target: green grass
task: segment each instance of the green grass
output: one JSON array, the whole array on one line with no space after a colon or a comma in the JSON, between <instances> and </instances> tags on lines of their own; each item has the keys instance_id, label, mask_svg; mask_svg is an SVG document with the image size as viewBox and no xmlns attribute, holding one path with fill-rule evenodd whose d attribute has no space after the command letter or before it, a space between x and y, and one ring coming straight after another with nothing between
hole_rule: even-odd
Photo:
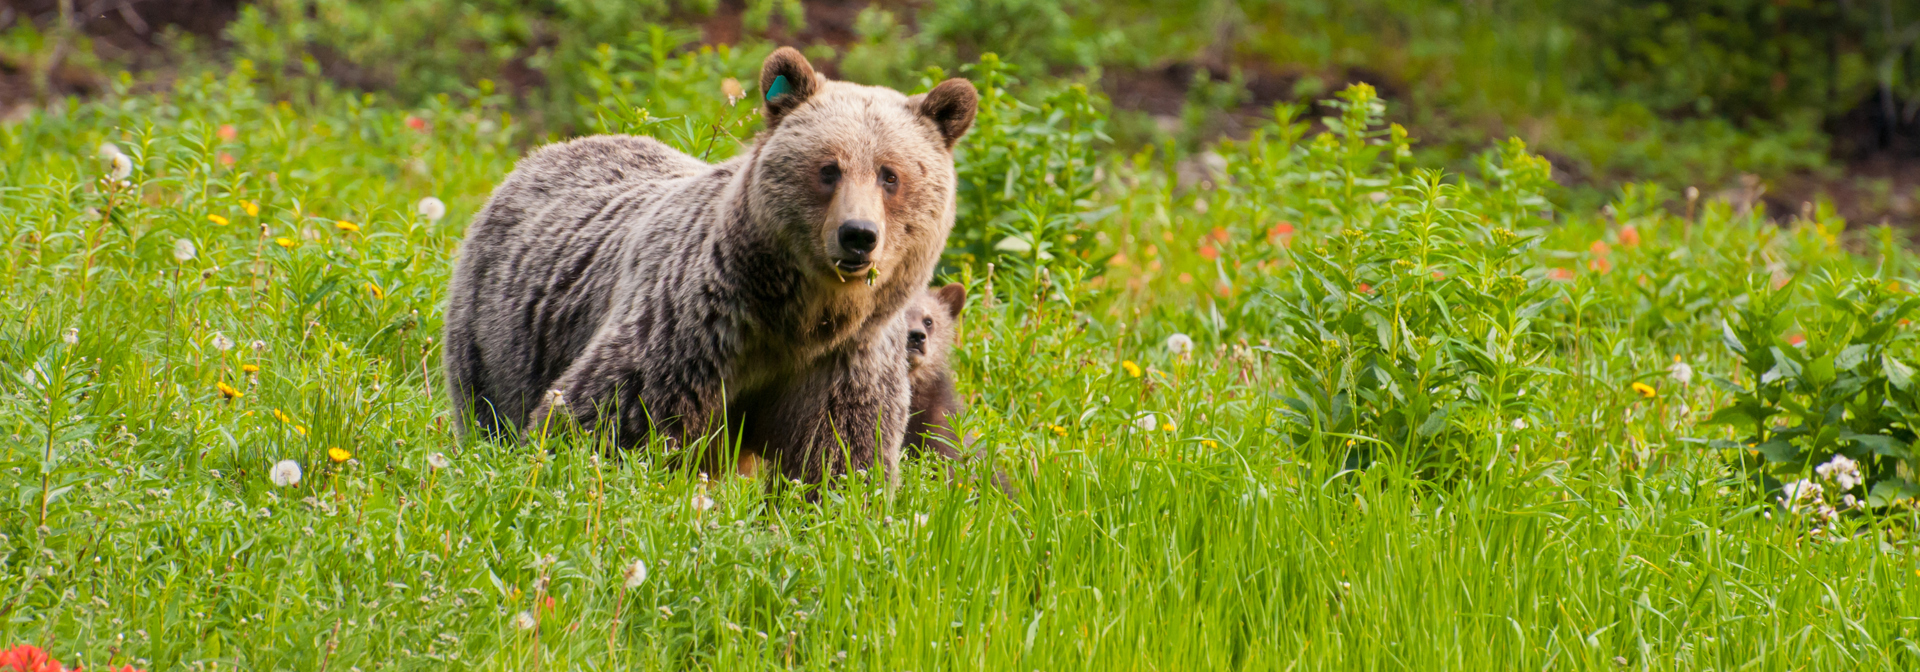
<instances>
[{"instance_id":1,"label":"green grass","mask_svg":"<svg viewBox=\"0 0 1920 672\"><path fill-rule=\"evenodd\" d=\"M912 463L896 493L859 478L824 490L817 504L743 479L668 471L641 451L606 460L588 440L533 447L457 441L438 381L439 301L463 225L534 137L487 96L435 99L419 109L319 86L292 104L265 100L246 65L228 77L186 76L167 94L115 95L0 127L0 229L7 241L0 285L0 436L0 644L37 643L71 664L132 663L147 669L1703 669L1912 669L1920 658L1920 554L1915 554L1909 380L1881 375L1817 406L1823 386L1915 362L1914 330L1893 312L1912 302L1914 257L1885 236L1847 236L1827 212L1782 229L1727 205L1630 188L1606 220L1552 211L1542 164L1515 142L1480 157L1467 177L1414 171L1368 89L1346 91L1334 133L1313 136L1284 113L1252 140L1218 148L1226 168L1203 186L1180 188L1165 154L1112 155L1080 90L1044 94L990 86L980 124L960 155L964 202L949 268L974 290L956 358L969 410L961 422L992 454L970 473L1007 473L1017 494L946 481L938 464ZM663 62L645 83L601 88L602 122L726 156L749 131L718 93L721 74L751 81L752 55L724 51ZM1781 487L1837 453L1854 456L1871 481L1849 494L1881 497L1828 521L1773 503ZM102 182L106 141L133 157L126 186ZM1766 410L1751 428L1705 422L1738 402ZM1750 353L1773 347L1792 367L1737 354L1722 335L1738 327ZM275 487L267 469L285 458L305 467L298 486ZM450 205L437 223L413 212L426 195ZM1825 431L1821 422L1887 437L1875 443ZM1199 342L1184 356L1163 345L1176 332ZM1669 377L1676 356L1698 373L1688 384ZM1781 444L1749 451L1748 430ZM646 564L645 580L625 586L632 562Z\"/></svg>"}]
</instances>

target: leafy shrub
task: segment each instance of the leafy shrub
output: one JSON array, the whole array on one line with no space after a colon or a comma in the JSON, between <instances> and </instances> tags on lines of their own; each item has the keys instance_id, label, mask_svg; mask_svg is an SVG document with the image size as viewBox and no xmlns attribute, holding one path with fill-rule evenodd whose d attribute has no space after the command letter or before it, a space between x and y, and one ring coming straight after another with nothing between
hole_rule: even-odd
<instances>
[{"instance_id":1,"label":"leafy shrub","mask_svg":"<svg viewBox=\"0 0 1920 672\"><path fill-rule=\"evenodd\" d=\"M1904 281L1882 277L1821 274L1806 289L1813 300L1796 300L1795 282L1777 288L1765 277L1751 279L1744 304L1724 325L1724 344L1741 361L1739 378L1714 378L1734 396L1708 422L1732 426L1744 434L1739 441L1716 444L1740 452L1742 464L1764 480L1765 491L1794 505L1810 494L1783 491L1781 480L1796 476L1799 482L1819 480L1836 487L1827 502L1862 500L1867 506L1882 507L1920 494L1915 449L1920 418L1920 382L1914 379L1915 336L1908 326L1920 304ZM1814 472L1816 467L1833 462L1837 455L1858 464L1861 478L1836 480Z\"/></svg>"}]
</instances>

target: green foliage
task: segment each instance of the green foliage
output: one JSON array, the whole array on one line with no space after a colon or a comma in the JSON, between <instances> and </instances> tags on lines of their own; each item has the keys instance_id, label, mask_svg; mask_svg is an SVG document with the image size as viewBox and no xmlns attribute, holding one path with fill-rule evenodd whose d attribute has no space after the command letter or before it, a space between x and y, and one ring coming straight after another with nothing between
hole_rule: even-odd
<instances>
[{"instance_id":1,"label":"green foliage","mask_svg":"<svg viewBox=\"0 0 1920 672\"><path fill-rule=\"evenodd\" d=\"M537 135L488 87L415 99L349 92L255 56L219 76L187 72L167 92L133 93L125 81L99 101L32 113L0 129L0 474L0 643L40 643L70 662L161 669L790 669L1330 669L1406 667L1411 659L1451 668L1912 668L1920 599L1913 538L1920 512L1905 492L1913 439L1912 350L1910 250L1849 240L1826 209L1778 228L1754 204L1631 185L1601 218L1555 208L1544 161L1513 141L1474 156L1464 175L1421 168L1415 143L1369 87L1341 91L1316 131L1289 105L1249 138L1200 151L1115 153L1104 140L1105 102L1085 89L1016 85L995 57L964 69L984 94L977 130L962 143L960 219L946 265L972 291L953 359L977 458L949 478L945 464L911 461L898 488L858 477L815 491L669 469L644 448L614 457L591 440L522 445L456 439L439 385L439 305L463 224ZM727 100L726 77L748 83L764 45L692 51L683 34L649 29L565 65L581 82L566 114L600 129L643 132L717 160L751 135L753 100ZM1835 453L1860 459L1867 505L1814 515L1752 476L1828 465ZM1783 440L1799 461L1762 464L1745 446ZM1756 409L1734 429L1706 421L1720 408ZM277 484L268 472L284 460L302 467L299 483ZM1671 367L1676 359L1731 386L1697 384ZM1014 488L979 487L996 472Z\"/></svg>"},{"instance_id":2,"label":"green foliage","mask_svg":"<svg viewBox=\"0 0 1920 672\"><path fill-rule=\"evenodd\" d=\"M1916 339L1908 326L1920 302L1901 281L1874 277L1842 277L1824 273L1812 281L1811 301L1795 301L1792 286L1771 289L1766 278L1751 279L1744 306L1725 324L1724 343L1739 359L1743 382L1715 379L1733 393L1732 403L1716 412L1709 422L1731 425L1742 432L1740 442L1727 442L1721 447L1750 450L1742 462L1772 477L1815 479L1814 468L1841 456L1859 463L1862 479L1856 484L1840 483L1829 499L1858 496L1871 507L1882 507L1920 494L1914 475L1920 467L1914 452L1920 419L1914 368Z\"/></svg>"},{"instance_id":3,"label":"green foliage","mask_svg":"<svg viewBox=\"0 0 1920 672\"><path fill-rule=\"evenodd\" d=\"M1010 88L1012 81L1007 68L991 52L962 70L972 78L981 95L974 128L955 155L958 172L958 217L947 244L964 263L1005 259L1013 269L1027 275L1044 264L1058 264L1069 267L1090 263L1095 241L1086 233L1106 215L1092 200L1098 187L1099 153L1110 141L1104 133L1105 120L1085 86L1070 86L1033 105L1018 99ZM937 71L921 83L925 89L941 80Z\"/></svg>"}]
</instances>

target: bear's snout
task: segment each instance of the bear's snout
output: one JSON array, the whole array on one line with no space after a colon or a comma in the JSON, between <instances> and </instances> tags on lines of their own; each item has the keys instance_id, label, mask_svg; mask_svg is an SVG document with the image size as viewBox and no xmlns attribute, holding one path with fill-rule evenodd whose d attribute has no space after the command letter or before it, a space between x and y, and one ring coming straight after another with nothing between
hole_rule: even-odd
<instances>
[{"instance_id":1,"label":"bear's snout","mask_svg":"<svg viewBox=\"0 0 1920 672\"><path fill-rule=\"evenodd\" d=\"M841 271L850 273L861 271L871 263L871 256L878 244L880 232L878 225L871 221L862 219L852 219L844 222L839 226L836 236L840 254L836 255L835 264Z\"/></svg>"},{"instance_id":2,"label":"bear's snout","mask_svg":"<svg viewBox=\"0 0 1920 672\"><path fill-rule=\"evenodd\" d=\"M911 354L922 355L926 353L926 347L927 331L916 327L909 332L908 339L908 347Z\"/></svg>"}]
</instances>

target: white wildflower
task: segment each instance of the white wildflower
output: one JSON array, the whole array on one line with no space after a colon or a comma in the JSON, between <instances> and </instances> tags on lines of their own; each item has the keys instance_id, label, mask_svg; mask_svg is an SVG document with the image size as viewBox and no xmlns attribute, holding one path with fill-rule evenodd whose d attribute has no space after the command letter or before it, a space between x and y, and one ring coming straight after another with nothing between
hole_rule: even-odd
<instances>
[{"instance_id":1,"label":"white wildflower","mask_svg":"<svg viewBox=\"0 0 1920 672\"><path fill-rule=\"evenodd\" d=\"M1830 461L1815 468L1815 472L1819 477L1831 481L1840 491L1850 490L1862 483L1863 479L1858 468L1857 462L1843 455L1836 454Z\"/></svg>"},{"instance_id":2,"label":"white wildflower","mask_svg":"<svg viewBox=\"0 0 1920 672\"><path fill-rule=\"evenodd\" d=\"M1851 494L1844 494L1842 500L1843 508L1847 508L1850 509L1859 506L1860 500Z\"/></svg>"},{"instance_id":3,"label":"white wildflower","mask_svg":"<svg viewBox=\"0 0 1920 672\"><path fill-rule=\"evenodd\" d=\"M695 510L704 512L713 508L715 504L713 499L704 494L695 494L690 501L691 505Z\"/></svg>"},{"instance_id":4,"label":"white wildflower","mask_svg":"<svg viewBox=\"0 0 1920 672\"><path fill-rule=\"evenodd\" d=\"M1805 506L1810 508L1820 506L1823 502L1823 489L1821 485L1811 480L1801 480L1783 484L1781 502L1788 510L1799 511Z\"/></svg>"},{"instance_id":5,"label":"white wildflower","mask_svg":"<svg viewBox=\"0 0 1920 672\"><path fill-rule=\"evenodd\" d=\"M101 159L112 159L113 157L123 155L122 151L113 142L104 142L98 147L97 154Z\"/></svg>"},{"instance_id":6,"label":"white wildflower","mask_svg":"<svg viewBox=\"0 0 1920 672\"><path fill-rule=\"evenodd\" d=\"M432 196L428 196L420 200L416 205L416 212L431 222L436 222L446 215L446 206L442 200Z\"/></svg>"},{"instance_id":7,"label":"white wildflower","mask_svg":"<svg viewBox=\"0 0 1920 672\"><path fill-rule=\"evenodd\" d=\"M444 469L450 466L450 459L443 453L435 452L428 455L426 459L428 464L432 469L437 470Z\"/></svg>"},{"instance_id":8,"label":"white wildflower","mask_svg":"<svg viewBox=\"0 0 1920 672\"><path fill-rule=\"evenodd\" d=\"M180 263L185 263L194 259L197 255L197 251L193 242L188 239L178 239L173 243L172 255L175 260Z\"/></svg>"},{"instance_id":9,"label":"white wildflower","mask_svg":"<svg viewBox=\"0 0 1920 672\"><path fill-rule=\"evenodd\" d=\"M1528 429L1529 425L1525 419L1526 418L1516 418L1511 425L1513 430L1520 431Z\"/></svg>"},{"instance_id":10,"label":"white wildflower","mask_svg":"<svg viewBox=\"0 0 1920 672\"><path fill-rule=\"evenodd\" d=\"M70 328L63 334L62 339L64 343L70 346L77 345L79 338L79 330L76 328Z\"/></svg>"},{"instance_id":11,"label":"white wildflower","mask_svg":"<svg viewBox=\"0 0 1920 672\"><path fill-rule=\"evenodd\" d=\"M123 154L115 154L111 159L111 170L109 174L110 178L116 181L124 180L131 176L133 165L130 158Z\"/></svg>"},{"instance_id":12,"label":"white wildflower","mask_svg":"<svg viewBox=\"0 0 1920 672\"><path fill-rule=\"evenodd\" d=\"M644 583L648 576L648 568L643 559L636 559L633 563L627 566L624 572L623 585L626 590L632 590Z\"/></svg>"},{"instance_id":13,"label":"white wildflower","mask_svg":"<svg viewBox=\"0 0 1920 672\"><path fill-rule=\"evenodd\" d=\"M267 345L263 340L255 340L250 343L250 347L257 353L265 352Z\"/></svg>"},{"instance_id":14,"label":"white wildflower","mask_svg":"<svg viewBox=\"0 0 1920 672\"><path fill-rule=\"evenodd\" d=\"M532 613L528 611L522 611L515 615L512 620L514 627L520 630L531 630L535 628L537 623Z\"/></svg>"},{"instance_id":15,"label":"white wildflower","mask_svg":"<svg viewBox=\"0 0 1920 672\"><path fill-rule=\"evenodd\" d=\"M923 527L929 522L929 515L923 513L914 515L915 526L919 527Z\"/></svg>"},{"instance_id":16,"label":"white wildflower","mask_svg":"<svg viewBox=\"0 0 1920 672\"><path fill-rule=\"evenodd\" d=\"M1677 383L1683 385L1689 384L1693 376L1693 371L1690 365L1684 361L1676 359L1673 364L1669 367L1670 378Z\"/></svg>"},{"instance_id":17,"label":"white wildflower","mask_svg":"<svg viewBox=\"0 0 1920 672\"><path fill-rule=\"evenodd\" d=\"M288 459L277 462L270 471L270 479L277 487L291 487L297 485L302 477L302 471L300 466L296 461Z\"/></svg>"},{"instance_id":18,"label":"white wildflower","mask_svg":"<svg viewBox=\"0 0 1920 672\"><path fill-rule=\"evenodd\" d=\"M1152 413L1145 413L1135 420L1134 426L1141 431L1153 431L1159 426L1156 416Z\"/></svg>"},{"instance_id":19,"label":"white wildflower","mask_svg":"<svg viewBox=\"0 0 1920 672\"><path fill-rule=\"evenodd\" d=\"M235 344L231 339L222 333L216 332L211 339L211 345L217 350L224 352L231 350Z\"/></svg>"},{"instance_id":20,"label":"white wildflower","mask_svg":"<svg viewBox=\"0 0 1920 672\"><path fill-rule=\"evenodd\" d=\"M565 395L561 390L555 389L550 389L547 394L549 405L555 409L564 408L567 404Z\"/></svg>"},{"instance_id":21,"label":"white wildflower","mask_svg":"<svg viewBox=\"0 0 1920 672\"><path fill-rule=\"evenodd\" d=\"M1185 357L1191 354L1194 348L1194 342L1190 337L1183 333L1175 333L1166 339L1165 344L1168 350L1177 357Z\"/></svg>"}]
</instances>

